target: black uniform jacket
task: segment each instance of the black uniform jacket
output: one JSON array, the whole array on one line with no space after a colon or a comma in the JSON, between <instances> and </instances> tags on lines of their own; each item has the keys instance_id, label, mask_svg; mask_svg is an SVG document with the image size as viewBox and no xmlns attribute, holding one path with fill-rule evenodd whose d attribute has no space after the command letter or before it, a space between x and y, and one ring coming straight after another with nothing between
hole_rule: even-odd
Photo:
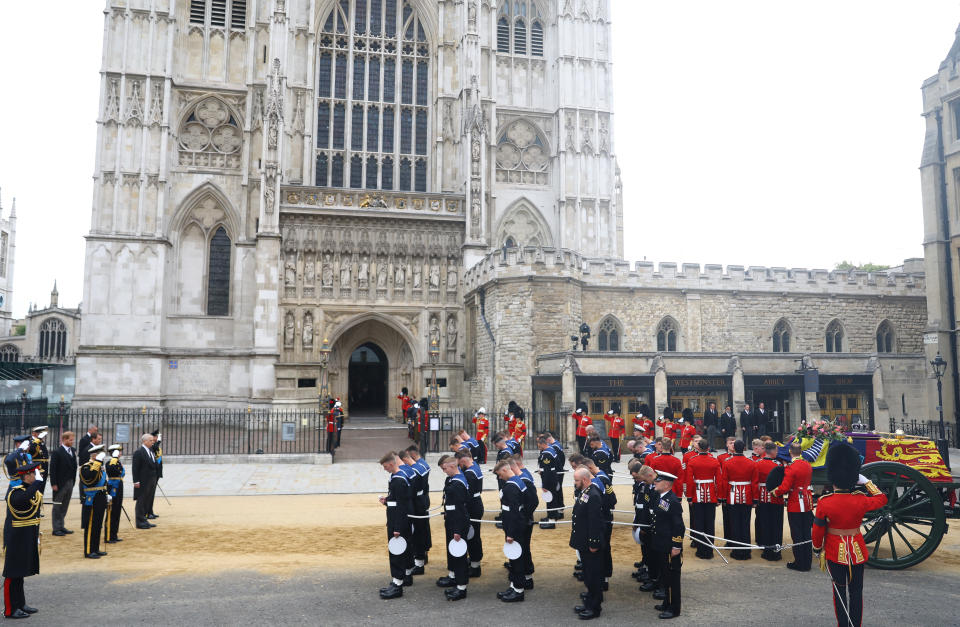
<instances>
[{"instance_id":1,"label":"black uniform jacket","mask_svg":"<svg viewBox=\"0 0 960 627\"><path fill-rule=\"evenodd\" d=\"M576 498L572 514L572 528L569 546L582 552L593 548L598 549L603 548L606 535L604 530L605 518L602 507L603 494L595 484L591 483L589 487Z\"/></svg>"},{"instance_id":2,"label":"black uniform jacket","mask_svg":"<svg viewBox=\"0 0 960 627\"><path fill-rule=\"evenodd\" d=\"M31 576L39 573L39 527L42 504L42 495L38 490L42 483L35 482L29 486L21 484L9 490L6 499L6 517L4 525L4 539L5 551L3 577L14 578Z\"/></svg>"},{"instance_id":3,"label":"black uniform jacket","mask_svg":"<svg viewBox=\"0 0 960 627\"><path fill-rule=\"evenodd\" d=\"M653 526L652 549L659 551L669 551L673 548L682 548L685 531L685 525L682 518L681 504L679 499L672 490L668 490L657 498L655 498L652 507L652 522Z\"/></svg>"},{"instance_id":4,"label":"black uniform jacket","mask_svg":"<svg viewBox=\"0 0 960 627\"><path fill-rule=\"evenodd\" d=\"M459 474L452 477L447 477L445 483L443 494L444 524L447 535L460 534L465 541L466 539L470 523L468 510L469 490L467 481L463 474Z\"/></svg>"},{"instance_id":5,"label":"black uniform jacket","mask_svg":"<svg viewBox=\"0 0 960 627\"><path fill-rule=\"evenodd\" d=\"M412 513L410 481L399 471L391 475L388 486L388 493L386 497L387 517L387 526L388 538L396 532L408 538L411 533L410 521L407 516Z\"/></svg>"}]
</instances>

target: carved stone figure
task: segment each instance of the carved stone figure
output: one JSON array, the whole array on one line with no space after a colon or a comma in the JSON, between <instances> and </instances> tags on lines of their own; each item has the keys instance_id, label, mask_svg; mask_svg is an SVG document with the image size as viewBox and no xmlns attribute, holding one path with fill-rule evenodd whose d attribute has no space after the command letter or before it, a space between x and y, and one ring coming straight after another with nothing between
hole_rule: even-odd
<instances>
[{"instance_id":1,"label":"carved stone figure","mask_svg":"<svg viewBox=\"0 0 960 627\"><path fill-rule=\"evenodd\" d=\"M438 319L434 314L430 319L430 324L429 339L432 345L440 346L440 337L441 333Z\"/></svg>"},{"instance_id":2,"label":"carved stone figure","mask_svg":"<svg viewBox=\"0 0 960 627\"><path fill-rule=\"evenodd\" d=\"M294 343L295 325L295 320L292 312L287 312L285 317L284 336L284 346L287 348L292 348Z\"/></svg>"},{"instance_id":3,"label":"carved stone figure","mask_svg":"<svg viewBox=\"0 0 960 627\"><path fill-rule=\"evenodd\" d=\"M285 286L290 287L294 287L296 283L296 266L293 259L288 259L285 264L284 279Z\"/></svg>"},{"instance_id":4,"label":"carved stone figure","mask_svg":"<svg viewBox=\"0 0 960 627\"><path fill-rule=\"evenodd\" d=\"M455 351L457 347L457 340L458 334L457 321L455 315L451 315L447 317L446 336L446 345L448 350Z\"/></svg>"},{"instance_id":5,"label":"carved stone figure","mask_svg":"<svg viewBox=\"0 0 960 627\"><path fill-rule=\"evenodd\" d=\"M415 263L413 270L413 275L412 280L414 289L420 289L422 284L421 271L421 266L419 263Z\"/></svg>"},{"instance_id":6,"label":"carved stone figure","mask_svg":"<svg viewBox=\"0 0 960 627\"><path fill-rule=\"evenodd\" d=\"M475 134L472 141L471 148L471 157L474 162L479 162L481 154L481 143L479 135Z\"/></svg>"},{"instance_id":7,"label":"carved stone figure","mask_svg":"<svg viewBox=\"0 0 960 627\"><path fill-rule=\"evenodd\" d=\"M395 271L394 283L395 289L399 290L403 290L405 286L405 270L403 264L397 264Z\"/></svg>"},{"instance_id":8,"label":"carved stone figure","mask_svg":"<svg viewBox=\"0 0 960 627\"><path fill-rule=\"evenodd\" d=\"M302 347L305 349L312 349L313 345L313 319L312 314L309 312L305 314L302 335Z\"/></svg>"},{"instance_id":9,"label":"carved stone figure","mask_svg":"<svg viewBox=\"0 0 960 627\"><path fill-rule=\"evenodd\" d=\"M582 152L589 154L594 154L593 141L593 129L592 120L589 116L582 119L582 137L581 148Z\"/></svg>"},{"instance_id":10,"label":"carved stone figure","mask_svg":"<svg viewBox=\"0 0 960 627\"><path fill-rule=\"evenodd\" d=\"M333 287L333 274L332 263L330 254L326 254L324 258L321 278L323 287Z\"/></svg>"},{"instance_id":11,"label":"carved stone figure","mask_svg":"<svg viewBox=\"0 0 960 627\"><path fill-rule=\"evenodd\" d=\"M310 285L314 285L315 275L315 261L312 256L305 259L305 271L304 280L305 284Z\"/></svg>"},{"instance_id":12,"label":"carved stone figure","mask_svg":"<svg viewBox=\"0 0 960 627\"><path fill-rule=\"evenodd\" d=\"M341 289L348 289L351 285L351 269L349 260L341 262L340 275L340 285Z\"/></svg>"},{"instance_id":13,"label":"carved stone figure","mask_svg":"<svg viewBox=\"0 0 960 627\"><path fill-rule=\"evenodd\" d=\"M435 264L431 264L430 271L429 282L430 280L430 289L439 289L440 283L440 277L439 268L438 264L433 263Z\"/></svg>"},{"instance_id":14,"label":"carved stone figure","mask_svg":"<svg viewBox=\"0 0 960 627\"><path fill-rule=\"evenodd\" d=\"M405 345L401 351L399 362L399 370L402 387L410 387L410 383L413 370L413 364L412 355L409 346Z\"/></svg>"},{"instance_id":15,"label":"carved stone figure","mask_svg":"<svg viewBox=\"0 0 960 627\"><path fill-rule=\"evenodd\" d=\"M453 109L453 104L449 101L444 102L443 117L443 124L442 131L444 139L448 139L453 140L455 132L454 130Z\"/></svg>"},{"instance_id":16,"label":"carved stone figure","mask_svg":"<svg viewBox=\"0 0 960 627\"><path fill-rule=\"evenodd\" d=\"M474 0L469 0L468 9L468 26L472 31L476 30L477 22L477 11L476 6Z\"/></svg>"},{"instance_id":17,"label":"carved stone figure","mask_svg":"<svg viewBox=\"0 0 960 627\"><path fill-rule=\"evenodd\" d=\"M358 270L358 283L360 289L367 289L369 277L369 265L366 255L361 260Z\"/></svg>"},{"instance_id":18,"label":"carved stone figure","mask_svg":"<svg viewBox=\"0 0 960 627\"><path fill-rule=\"evenodd\" d=\"M385 289L387 280L387 272L386 263L383 259L377 262L377 289Z\"/></svg>"},{"instance_id":19,"label":"carved stone figure","mask_svg":"<svg viewBox=\"0 0 960 627\"><path fill-rule=\"evenodd\" d=\"M601 118L599 126L599 151L602 153L609 153L610 149L609 144L609 132L607 118Z\"/></svg>"},{"instance_id":20,"label":"carved stone figure","mask_svg":"<svg viewBox=\"0 0 960 627\"><path fill-rule=\"evenodd\" d=\"M575 138L575 121L573 113L566 115L565 131L566 129L565 144L566 150L572 151L576 151Z\"/></svg>"},{"instance_id":21,"label":"carved stone figure","mask_svg":"<svg viewBox=\"0 0 960 627\"><path fill-rule=\"evenodd\" d=\"M447 279L447 289L451 290L456 289L458 281L458 273L456 267L452 265L448 266Z\"/></svg>"}]
</instances>

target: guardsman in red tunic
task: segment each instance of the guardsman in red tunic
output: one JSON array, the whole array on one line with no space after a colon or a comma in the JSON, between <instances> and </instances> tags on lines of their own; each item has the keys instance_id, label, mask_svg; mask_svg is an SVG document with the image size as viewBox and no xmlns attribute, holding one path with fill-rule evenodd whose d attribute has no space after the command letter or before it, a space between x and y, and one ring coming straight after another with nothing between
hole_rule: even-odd
<instances>
[{"instance_id":1,"label":"guardsman in red tunic","mask_svg":"<svg viewBox=\"0 0 960 627\"><path fill-rule=\"evenodd\" d=\"M887 504L887 496L865 477L859 475L860 457L856 449L845 443L831 442L826 459L828 479L834 486L834 492L820 497L813 520L812 535L812 550L825 553L821 559L821 568L825 557L834 585L834 607L838 625L861 626L863 611L862 596L864 565L868 558L868 551L860 530L865 512L879 509ZM852 491L859 483L867 493Z\"/></svg>"},{"instance_id":2,"label":"guardsman in red tunic","mask_svg":"<svg viewBox=\"0 0 960 627\"><path fill-rule=\"evenodd\" d=\"M681 465L685 473L686 471L688 462L699 453L698 443L701 438L699 435L695 435L692 439L690 449L682 454L681 459ZM687 481L686 483L686 473L685 475L684 486L687 498L689 499L690 493L686 491ZM690 545L695 547L693 543Z\"/></svg>"},{"instance_id":3,"label":"guardsman in red tunic","mask_svg":"<svg viewBox=\"0 0 960 627\"><path fill-rule=\"evenodd\" d=\"M621 458L620 451L621 439L625 433L625 422L619 413L609 410L604 420L610 422L610 426L608 430L608 434L610 441L613 461L619 462Z\"/></svg>"},{"instance_id":4,"label":"guardsman in red tunic","mask_svg":"<svg viewBox=\"0 0 960 627\"><path fill-rule=\"evenodd\" d=\"M527 433L527 427L521 416L515 419L513 429L513 437L518 443L518 454L522 454L522 446Z\"/></svg>"},{"instance_id":5,"label":"guardsman in red tunic","mask_svg":"<svg viewBox=\"0 0 960 627\"><path fill-rule=\"evenodd\" d=\"M722 474L720 462L709 453L709 442L700 438L697 442L697 450L687 462L684 472L686 479L687 495L691 508L691 530L696 530L712 536L715 535L715 516ZM694 535L693 537L704 542L696 542L696 557L703 559L711 559L715 553L704 543L714 543L713 538L705 538Z\"/></svg>"},{"instance_id":6,"label":"guardsman in red tunic","mask_svg":"<svg viewBox=\"0 0 960 627\"><path fill-rule=\"evenodd\" d=\"M729 505L726 500L726 491L725 489L720 492L719 500L721 508L724 533L726 537L730 528L729 511ZM730 458L734 452L734 443L737 438L732 436L728 436L725 441L726 451L717 456L722 468L726 460Z\"/></svg>"},{"instance_id":7,"label":"guardsman in red tunic","mask_svg":"<svg viewBox=\"0 0 960 627\"><path fill-rule=\"evenodd\" d=\"M404 387L403 386L401 395L398 395L397 398L401 401L401 405L402 415L405 419L407 414L407 410L413 402L408 393L408 388Z\"/></svg>"},{"instance_id":8,"label":"guardsman in red tunic","mask_svg":"<svg viewBox=\"0 0 960 627\"><path fill-rule=\"evenodd\" d=\"M480 463L486 463L487 459L487 446L485 441L489 433L489 421L486 416L486 412L485 407L480 407L472 421L477 425L475 439L479 442L481 450Z\"/></svg>"},{"instance_id":9,"label":"guardsman in red tunic","mask_svg":"<svg viewBox=\"0 0 960 627\"><path fill-rule=\"evenodd\" d=\"M681 416L677 424L676 428L680 441L680 448L682 453L686 453L690 448L693 436L696 435L696 427Z\"/></svg>"},{"instance_id":10,"label":"guardsman in red tunic","mask_svg":"<svg viewBox=\"0 0 960 627\"><path fill-rule=\"evenodd\" d=\"M664 471L679 478L673 484L672 489L678 498L682 498L683 493L684 473L681 460L674 455L673 450L673 442L665 437L661 439L661 453L648 460L648 465L655 470L659 472Z\"/></svg>"},{"instance_id":11,"label":"guardsman in red tunic","mask_svg":"<svg viewBox=\"0 0 960 627\"><path fill-rule=\"evenodd\" d=\"M326 440L326 450L332 455L334 454L337 432L337 421L332 408L326 414L325 420Z\"/></svg>"},{"instance_id":12,"label":"guardsman in red tunic","mask_svg":"<svg viewBox=\"0 0 960 627\"><path fill-rule=\"evenodd\" d=\"M781 484L776 490L777 494L787 495L787 511L793 544L802 543L811 539L811 528L813 523L811 486L812 468L809 463L802 458L802 450L799 442L793 442L790 447L791 463L784 468L784 478ZM812 549L808 543L793 547L794 561L787 564L789 569L802 571L810 571L812 559Z\"/></svg>"},{"instance_id":13,"label":"guardsman in red tunic","mask_svg":"<svg viewBox=\"0 0 960 627\"><path fill-rule=\"evenodd\" d=\"M507 411L504 415L504 419L505 429L508 434L509 438L514 438L515 426L516 422L516 418L515 414L511 411Z\"/></svg>"},{"instance_id":14,"label":"guardsman in red tunic","mask_svg":"<svg viewBox=\"0 0 960 627\"><path fill-rule=\"evenodd\" d=\"M642 413L638 413L633 420L634 425L642 430L644 437L653 440L655 437L655 423Z\"/></svg>"},{"instance_id":15,"label":"guardsman in red tunic","mask_svg":"<svg viewBox=\"0 0 960 627\"><path fill-rule=\"evenodd\" d=\"M777 458L778 448L775 442L766 442L764 446L764 456L757 463L757 481L754 485L754 492L757 500L755 522L755 536L757 544L764 546L771 546L783 543L783 498L767 488L768 475L776 468L782 468L782 464ZM762 558L769 561L781 561L781 553L771 549L765 549L762 553Z\"/></svg>"},{"instance_id":16,"label":"guardsman in red tunic","mask_svg":"<svg viewBox=\"0 0 960 627\"><path fill-rule=\"evenodd\" d=\"M576 423L576 437L580 453L585 454L585 450L587 434L587 427L593 425L592 420L588 414L581 408L579 408L573 413L572 417Z\"/></svg>"},{"instance_id":17,"label":"guardsman in red tunic","mask_svg":"<svg viewBox=\"0 0 960 627\"><path fill-rule=\"evenodd\" d=\"M676 434L676 426L673 421L673 417L672 408L666 407L663 414L657 420L657 426L661 428L663 437L666 437L672 440L675 440Z\"/></svg>"},{"instance_id":18,"label":"guardsman in red tunic","mask_svg":"<svg viewBox=\"0 0 960 627\"><path fill-rule=\"evenodd\" d=\"M747 544L750 544L750 521L751 511L755 498L753 487L756 482L756 463L743 456L744 444L740 439L734 443L734 453L722 464L722 486L729 505L730 530L725 529L725 535L728 539ZM746 560L751 559L750 549L735 549L730 552L733 559Z\"/></svg>"}]
</instances>

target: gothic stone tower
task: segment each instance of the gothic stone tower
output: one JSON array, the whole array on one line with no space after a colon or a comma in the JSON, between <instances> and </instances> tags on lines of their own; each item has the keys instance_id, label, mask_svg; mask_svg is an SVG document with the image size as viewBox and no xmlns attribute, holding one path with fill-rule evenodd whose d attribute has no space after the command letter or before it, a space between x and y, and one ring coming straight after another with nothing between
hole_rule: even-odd
<instances>
[{"instance_id":1,"label":"gothic stone tower","mask_svg":"<svg viewBox=\"0 0 960 627\"><path fill-rule=\"evenodd\" d=\"M88 304L78 357L77 403L237 404L315 403L323 342L330 346L330 391L358 408L395 414L394 396L402 385L420 396L431 368L428 347L436 342L443 403L465 403L463 363L472 341L464 320L463 272L493 248L562 247L597 256L622 256L622 213L612 140L609 0L114 0L107 0L91 229L87 240L84 301Z\"/></svg>"}]
</instances>

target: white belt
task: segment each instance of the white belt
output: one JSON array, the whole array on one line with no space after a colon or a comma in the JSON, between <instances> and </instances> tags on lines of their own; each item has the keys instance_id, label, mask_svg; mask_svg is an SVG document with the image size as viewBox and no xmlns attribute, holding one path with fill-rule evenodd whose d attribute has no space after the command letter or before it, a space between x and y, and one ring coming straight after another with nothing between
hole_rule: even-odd
<instances>
[{"instance_id":1,"label":"white belt","mask_svg":"<svg viewBox=\"0 0 960 627\"><path fill-rule=\"evenodd\" d=\"M454 505L446 505L445 508L448 511L457 509L456 508L456 506Z\"/></svg>"},{"instance_id":2,"label":"white belt","mask_svg":"<svg viewBox=\"0 0 960 627\"><path fill-rule=\"evenodd\" d=\"M502 506L502 511L510 511L510 506L504 506L506 505Z\"/></svg>"},{"instance_id":3,"label":"white belt","mask_svg":"<svg viewBox=\"0 0 960 627\"><path fill-rule=\"evenodd\" d=\"M475 498L480 498L482 493L480 492L476 492L478 493L474 493L473 496Z\"/></svg>"},{"instance_id":4,"label":"white belt","mask_svg":"<svg viewBox=\"0 0 960 627\"><path fill-rule=\"evenodd\" d=\"M638 509L643 509L644 507L644 505L642 504L635 504L635 508Z\"/></svg>"},{"instance_id":5,"label":"white belt","mask_svg":"<svg viewBox=\"0 0 960 627\"><path fill-rule=\"evenodd\" d=\"M421 490L416 493L417 496L423 495L424 491L422 490Z\"/></svg>"},{"instance_id":6,"label":"white belt","mask_svg":"<svg viewBox=\"0 0 960 627\"><path fill-rule=\"evenodd\" d=\"M695 483L699 485L700 484L714 483L714 479L709 479L707 480L695 480Z\"/></svg>"},{"instance_id":7,"label":"white belt","mask_svg":"<svg viewBox=\"0 0 960 627\"><path fill-rule=\"evenodd\" d=\"M397 502L395 501L387 501L386 504L389 507L395 507L397 504Z\"/></svg>"},{"instance_id":8,"label":"white belt","mask_svg":"<svg viewBox=\"0 0 960 627\"><path fill-rule=\"evenodd\" d=\"M752 482L746 481L732 481L728 484L734 486L742 486L751 485Z\"/></svg>"}]
</instances>

